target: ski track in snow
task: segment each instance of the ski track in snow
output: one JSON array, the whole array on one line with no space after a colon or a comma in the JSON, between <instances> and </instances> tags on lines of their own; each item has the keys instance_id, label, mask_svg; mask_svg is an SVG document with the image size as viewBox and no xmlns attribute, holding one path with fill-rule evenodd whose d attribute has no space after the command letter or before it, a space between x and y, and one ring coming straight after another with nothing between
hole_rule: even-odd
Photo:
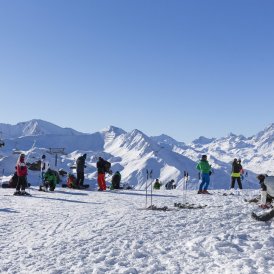
<instances>
[{"instance_id":1,"label":"ski track in snow","mask_svg":"<svg viewBox=\"0 0 274 274\"><path fill-rule=\"evenodd\" d=\"M243 199L249 197L251 192L247 191L240 196L223 196L216 191L213 195L198 195L193 191L187 192L187 202L192 203L209 205L203 209L178 209L173 207L174 202L182 202L182 191L176 190L154 192L153 204L159 206L168 206L172 211L162 211L142 210L145 206L145 191L110 191L104 192L68 190L59 189L54 193L47 193L29 190L34 197L21 197L11 196L14 190L8 189L0 189L0 232L1 238L0 273L49 273L53 274L68 273L120 273L124 274L147 273L167 273L174 274L179 273L247 273L253 274L262 273L274 273L274 232L272 222L256 222L249 216L252 211L260 212L258 205L245 203ZM149 196L147 205L151 205Z\"/></svg>"}]
</instances>

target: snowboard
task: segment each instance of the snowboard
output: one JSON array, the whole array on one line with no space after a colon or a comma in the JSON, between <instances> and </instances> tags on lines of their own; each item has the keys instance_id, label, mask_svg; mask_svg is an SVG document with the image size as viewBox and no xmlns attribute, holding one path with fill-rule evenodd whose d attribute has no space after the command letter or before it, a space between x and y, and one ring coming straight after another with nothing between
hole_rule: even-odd
<instances>
[{"instance_id":1,"label":"snowboard","mask_svg":"<svg viewBox=\"0 0 274 274\"><path fill-rule=\"evenodd\" d=\"M77 190L85 189L89 188L89 185L88 184L84 184L84 185L78 188L70 188L71 189L79 189ZM67 185L68 184L62 184L62 188L69 188Z\"/></svg>"},{"instance_id":2,"label":"snowboard","mask_svg":"<svg viewBox=\"0 0 274 274\"><path fill-rule=\"evenodd\" d=\"M2 183L2 188L15 188L17 187L12 187L7 183ZM27 187L30 187L31 185L29 182Z\"/></svg>"}]
</instances>

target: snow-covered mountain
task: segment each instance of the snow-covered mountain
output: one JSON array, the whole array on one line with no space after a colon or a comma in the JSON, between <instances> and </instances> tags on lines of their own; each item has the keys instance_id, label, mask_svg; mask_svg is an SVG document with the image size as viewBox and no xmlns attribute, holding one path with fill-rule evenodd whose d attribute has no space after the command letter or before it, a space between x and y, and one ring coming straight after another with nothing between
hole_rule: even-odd
<instances>
[{"instance_id":1,"label":"snow-covered mountain","mask_svg":"<svg viewBox=\"0 0 274 274\"><path fill-rule=\"evenodd\" d=\"M38 119L33 119L33 120L25 122L21 122L15 125L0 123L0 132L1 130L3 136L8 139L11 138L16 138L26 136L30 136L45 135L49 134L62 135L80 135L84 134L76 131L70 128L62 128L58 126L48 122Z\"/></svg>"},{"instance_id":2,"label":"snow-covered mountain","mask_svg":"<svg viewBox=\"0 0 274 274\"><path fill-rule=\"evenodd\" d=\"M164 183L174 178L180 190L183 183L184 171L188 172L190 176L188 187L192 189L197 188L198 180L198 173L196 169L196 165L202 154L207 154L212 165L214 172L211 178L211 188L229 188L231 163L234 158L241 158L244 167L248 174L244 181L244 188L259 187L255 176L259 173L273 174L274 154L274 123L254 136L247 138L241 135L230 134L226 137L209 139L205 137L200 137L188 145L183 142L179 142L167 135L149 137L141 131L136 129L129 133L117 127L110 126L100 131L91 134L81 133L72 129L62 128L50 123L40 120L33 120L20 123L14 126L0 123L0 129L5 137L5 146L0 149L0 168L4 169L6 175L12 174L14 170L14 164L18 156L16 152L23 151L28 155L30 162L38 160L45 152L51 160L51 167L60 168L70 171L77 157L87 152L87 159L86 178L96 185L96 160L101 156L112 163L112 171L121 171L123 181L135 186L139 189L144 188L146 184L157 178ZM55 167L55 155L49 154L49 148L64 148L66 154L58 156L57 166ZM147 178L147 170L153 170L152 180ZM35 177L39 174L31 174Z\"/></svg>"}]
</instances>

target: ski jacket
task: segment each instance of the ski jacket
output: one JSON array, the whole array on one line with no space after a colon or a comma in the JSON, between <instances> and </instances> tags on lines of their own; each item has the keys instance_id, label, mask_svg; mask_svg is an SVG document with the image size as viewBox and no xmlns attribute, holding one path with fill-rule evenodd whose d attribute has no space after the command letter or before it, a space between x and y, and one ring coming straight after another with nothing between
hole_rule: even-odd
<instances>
[{"instance_id":1,"label":"ski jacket","mask_svg":"<svg viewBox=\"0 0 274 274\"><path fill-rule=\"evenodd\" d=\"M24 163L24 158L19 158L18 163L17 161L16 168L17 176L21 176L19 177L26 176L27 174L27 170L28 170L25 161Z\"/></svg>"},{"instance_id":2,"label":"ski jacket","mask_svg":"<svg viewBox=\"0 0 274 274\"><path fill-rule=\"evenodd\" d=\"M241 173L243 172L243 168L242 168L241 164L236 161L235 160L232 164L232 168L231 177L241 177Z\"/></svg>"},{"instance_id":3,"label":"ski jacket","mask_svg":"<svg viewBox=\"0 0 274 274\"><path fill-rule=\"evenodd\" d=\"M49 171L47 171L44 176L45 181L46 181L54 185L55 187L57 182L57 178L56 176L53 172Z\"/></svg>"},{"instance_id":4,"label":"ski jacket","mask_svg":"<svg viewBox=\"0 0 274 274\"><path fill-rule=\"evenodd\" d=\"M116 184L120 184L121 178L121 174L118 172L117 172L113 175L112 179L112 183Z\"/></svg>"},{"instance_id":5,"label":"ski jacket","mask_svg":"<svg viewBox=\"0 0 274 274\"><path fill-rule=\"evenodd\" d=\"M49 162L44 159L42 159L41 162L41 172L47 172L50 166L49 167Z\"/></svg>"},{"instance_id":6,"label":"ski jacket","mask_svg":"<svg viewBox=\"0 0 274 274\"><path fill-rule=\"evenodd\" d=\"M77 185L76 178L73 174L69 174L67 181L67 186L70 188L77 188Z\"/></svg>"},{"instance_id":7,"label":"ski jacket","mask_svg":"<svg viewBox=\"0 0 274 274\"><path fill-rule=\"evenodd\" d=\"M76 171L79 172L84 172L84 170L85 166L86 168L85 163L86 158L84 156L80 156L80 158L79 156L76 162Z\"/></svg>"},{"instance_id":8,"label":"ski jacket","mask_svg":"<svg viewBox=\"0 0 274 274\"><path fill-rule=\"evenodd\" d=\"M154 184L153 188L159 190L162 185L159 181L160 180L156 180L156 182Z\"/></svg>"},{"instance_id":9,"label":"ski jacket","mask_svg":"<svg viewBox=\"0 0 274 274\"><path fill-rule=\"evenodd\" d=\"M111 164L107 161L101 158L97 163L97 169L98 173L105 174L107 171L107 173L111 173L110 166L111 168Z\"/></svg>"},{"instance_id":10,"label":"ski jacket","mask_svg":"<svg viewBox=\"0 0 274 274\"><path fill-rule=\"evenodd\" d=\"M211 170L211 166L208 162L207 160L199 160L201 161L197 164L196 169L200 171L201 173L205 174L209 174Z\"/></svg>"}]
</instances>

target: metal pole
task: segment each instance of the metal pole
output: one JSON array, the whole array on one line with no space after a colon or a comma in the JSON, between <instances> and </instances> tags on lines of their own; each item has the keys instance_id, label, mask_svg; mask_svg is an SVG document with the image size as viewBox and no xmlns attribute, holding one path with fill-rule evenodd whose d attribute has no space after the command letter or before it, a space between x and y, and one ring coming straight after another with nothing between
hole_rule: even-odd
<instances>
[{"instance_id":1,"label":"metal pole","mask_svg":"<svg viewBox=\"0 0 274 274\"><path fill-rule=\"evenodd\" d=\"M151 208L152 206L152 190L153 186L152 175L152 169L150 172L150 177L151 181L150 179L151 183Z\"/></svg>"},{"instance_id":2,"label":"metal pole","mask_svg":"<svg viewBox=\"0 0 274 274\"><path fill-rule=\"evenodd\" d=\"M4 167L2 171L1 182L1 186L3 182L4 171Z\"/></svg>"},{"instance_id":3,"label":"metal pole","mask_svg":"<svg viewBox=\"0 0 274 274\"><path fill-rule=\"evenodd\" d=\"M149 175L148 170L149 169L146 170L147 174L146 187L145 185L146 191L146 206L145 206L147 209L147 184L149 176L148 173Z\"/></svg>"}]
</instances>

